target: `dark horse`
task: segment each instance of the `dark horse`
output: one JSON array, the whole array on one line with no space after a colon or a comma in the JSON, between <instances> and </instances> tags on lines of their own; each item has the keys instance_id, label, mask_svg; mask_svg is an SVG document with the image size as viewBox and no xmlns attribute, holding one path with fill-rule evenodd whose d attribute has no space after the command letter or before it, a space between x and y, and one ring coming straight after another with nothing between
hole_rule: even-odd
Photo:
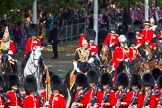
<instances>
[{"instance_id":1,"label":"dark horse","mask_svg":"<svg viewBox=\"0 0 162 108\"><path fill-rule=\"evenodd\" d=\"M5 84L4 84L5 86L5 90L8 90L9 89L8 80L10 76L10 75L14 74L18 75L18 72L17 65L16 61L13 61L13 64L8 61L10 60L8 60L10 55L6 54L8 53L2 52L1 57L1 67L0 65L1 71L1 75L3 76Z\"/></svg>"}]
</instances>

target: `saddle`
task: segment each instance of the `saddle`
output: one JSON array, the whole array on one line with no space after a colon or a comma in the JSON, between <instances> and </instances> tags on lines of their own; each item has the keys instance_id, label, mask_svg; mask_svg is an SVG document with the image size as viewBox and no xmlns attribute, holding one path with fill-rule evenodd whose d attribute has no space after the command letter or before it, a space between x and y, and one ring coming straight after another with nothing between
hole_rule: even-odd
<instances>
[{"instance_id":1,"label":"saddle","mask_svg":"<svg viewBox=\"0 0 162 108\"><path fill-rule=\"evenodd\" d=\"M22 69L24 69L27 62L30 56L31 52L29 52L24 58L22 62Z\"/></svg>"}]
</instances>

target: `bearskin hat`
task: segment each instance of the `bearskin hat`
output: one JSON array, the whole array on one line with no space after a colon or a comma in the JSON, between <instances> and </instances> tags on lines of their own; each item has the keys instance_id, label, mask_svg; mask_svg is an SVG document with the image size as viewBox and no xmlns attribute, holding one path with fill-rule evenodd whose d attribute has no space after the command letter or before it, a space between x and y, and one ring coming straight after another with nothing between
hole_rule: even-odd
<instances>
[{"instance_id":1,"label":"bearskin hat","mask_svg":"<svg viewBox=\"0 0 162 108\"><path fill-rule=\"evenodd\" d=\"M86 73L89 69L90 66L89 65L87 62L82 62L84 63L80 63L78 66L79 70L84 73Z\"/></svg>"},{"instance_id":2,"label":"bearskin hat","mask_svg":"<svg viewBox=\"0 0 162 108\"><path fill-rule=\"evenodd\" d=\"M157 80L157 84L158 88L162 88L162 75L160 75Z\"/></svg>"},{"instance_id":3,"label":"bearskin hat","mask_svg":"<svg viewBox=\"0 0 162 108\"><path fill-rule=\"evenodd\" d=\"M140 76L136 74L133 74L131 77L130 83L130 87L134 86L138 86L140 89L142 85L142 81Z\"/></svg>"},{"instance_id":4,"label":"bearskin hat","mask_svg":"<svg viewBox=\"0 0 162 108\"><path fill-rule=\"evenodd\" d=\"M103 73L101 76L101 84L103 85L107 85L107 83L110 87L112 84L112 76L108 73Z\"/></svg>"},{"instance_id":5,"label":"bearskin hat","mask_svg":"<svg viewBox=\"0 0 162 108\"><path fill-rule=\"evenodd\" d=\"M133 22L131 31L135 33L137 31L141 32L141 31L143 27L142 23L139 21L137 20Z\"/></svg>"},{"instance_id":6,"label":"bearskin hat","mask_svg":"<svg viewBox=\"0 0 162 108\"><path fill-rule=\"evenodd\" d=\"M25 78L24 85L25 91L28 95L29 94L34 91L36 92L37 90L37 83L36 79L34 75L29 75Z\"/></svg>"},{"instance_id":7,"label":"bearskin hat","mask_svg":"<svg viewBox=\"0 0 162 108\"><path fill-rule=\"evenodd\" d=\"M158 22L158 29L159 31L162 30L162 20L161 18Z\"/></svg>"},{"instance_id":8,"label":"bearskin hat","mask_svg":"<svg viewBox=\"0 0 162 108\"><path fill-rule=\"evenodd\" d=\"M149 86L153 88L154 86L154 80L153 76L149 73L145 73L142 77L142 80L143 86Z\"/></svg>"},{"instance_id":9,"label":"bearskin hat","mask_svg":"<svg viewBox=\"0 0 162 108\"><path fill-rule=\"evenodd\" d=\"M116 31L117 29L116 25L111 25L110 30L111 31Z\"/></svg>"},{"instance_id":10,"label":"bearskin hat","mask_svg":"<svg viewBox=\"0 0 162 108\"><path fill-rule=\"evenodd\" d=\"M136 44L136 38L135 33L131 32L128 32L126 36L127 38L127 44L129 48L131 44Z\"/></svg>"},{"instance_id":11,"label":"bearskin hat","mask_svg":"<svg viewBox=\"0 0 162 108\"><path fill-rule=\"evenodd\" d=\"M98 73L94 70L90 70L90 72L89 70L87 74L88 82L91 83L97 83L98 81L98 77L99 79Z\"/></svg>"},{"instance_id":12,"label":"bearskin hat","mask_svg":"<svg viewBox=\"0 0 162 108\"><path fill-rule=\"evenodd\" d=\"M96 34L95 30L87 30L87 37L86 37L88 41L93 40L95 40Z\"/></svg>"},{"instance_id":13,"label":"bearskin hat","mask_svg":"<svg viewBox=\"0 0 162 108\"><path fill-rule=\"evenodd\" d=\"M86 75L80 73L80 75L79 73L76 77L75 84L75 86L80 86L84 88L85 87L88 85L87 79Z\"/></svg>"},{"instance_id":14,"label":"bearskin hat","mask_svg":"<svg viewBox=\"0 0 162 108\"><path fill-rule=\"evenodd\" d=\"M29 34L29 36L38 36L39 34L39 28L37 24L31 23L33 24L30 24L28 28Z\"/></svg>"},{"instance_id":15,"label":"bearskin hat","mask_svg":"<svg viewBox=\"0 0 162 108\"><path fill-rule=\"evenodd\" d=\"M117 76L117 78L115 84L117 86L124 85L122 86L127 87L129 83L129 79L127 75L124 73L119 73Z\"/></svg>"},{"instance_id":16,"label":"bearskin hat","mask_svg":"<svg viewBox=\"0 0 162 108\"><path fill-rule=\"evenodd\" d=\"M50 85L52 90L57 90L62 91L63 89L63 84L61 78L57 75L53 75L50 80Z\"/></svg>"},{"instance_id":17,"label":"bearskin hat","mask_svg":"<svg viewBox=\"0 0 162 108\"><path fill-rule=\"evenodd\" d=\"M9 85L10 89L13 85L15 85L19 86L20 85L19 82L20 84L19 79L17 76L17 75L14 74L10 76L9 79Z\"/></svg>"},{"instance_id":18,"label":"bearskin hat","mask_svg":"<svg viewBox=\"0 0 162 108\"><path fill-rule=\"evenodd\" d=\"M45 89L46 87L46 82L45 84L46 78L46 74L47 73L43 74L42 80L42 84ZM51 80L51 76L55 75L54 74L53 72L49 71L49 75Z\"/></svg>"},{"instance_id":19,"label":"bearskin hat","mask_svg":"<svg viewBox=\"0 0 162 108\"><path fill-rule=\"evenodd\" d=\"M4 80L2 76L0 76L0 87L4 88Z\"/></svg>"},{"instance_id":20,"label":"bearskin hat","mask_svg":"<svg viewBox=\"0 0 162 108\"><path fill-rule=\"evenodd\" d=\"M155 81L157 81L158 78L161 74L161 70L157 68L154 68L152 71L152 76L153 76Z\"/></svg>"}]
</instances>

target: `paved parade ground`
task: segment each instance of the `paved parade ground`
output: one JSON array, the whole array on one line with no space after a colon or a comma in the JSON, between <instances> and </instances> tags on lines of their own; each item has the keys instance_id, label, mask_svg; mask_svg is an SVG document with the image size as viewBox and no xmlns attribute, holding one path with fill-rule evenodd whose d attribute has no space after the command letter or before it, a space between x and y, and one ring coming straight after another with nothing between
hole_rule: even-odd
<instances>
[{"instance_id":1,"label":"paved parade ground","mask_svg":"<svg viewBox=\"0 0 162 108\"><path fill-rule=\"evenodd\" d=\"M46 65L48 66L49 70L53 71L54 73L58 75L63 79L64 79L66 74L69 70L73 68L73 66L72 62L75 50L77 47L77 42L73 42L69 43L60 43L58 46L58 59L51 59L53 55L52 54L52 47L49 45L44 47L42 54L43 54L42 56L44 60ZM23 57L23 53L21 52L17 52L19 53L16 53L15 57L18 61L18 69L20 73L21 71L21 61ZM22 83L23 85L23 82Z\"/></svg>"}]
</instances>

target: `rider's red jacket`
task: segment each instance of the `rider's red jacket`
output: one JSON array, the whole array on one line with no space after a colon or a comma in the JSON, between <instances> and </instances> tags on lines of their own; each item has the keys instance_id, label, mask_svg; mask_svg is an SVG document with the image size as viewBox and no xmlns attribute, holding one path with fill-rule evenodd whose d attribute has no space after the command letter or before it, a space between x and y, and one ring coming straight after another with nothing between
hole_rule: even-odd
<instances>
[{"instance_id":1,"label":"rider's red jacket","mask_svg":"<svg viewBox=\"0 0 162 108\"><path fill-rule=\"evenodd\" d=\"M104 41L104 45L109 45L113 43L115 47L117 44L118 46L119 41L118 40L118 36L119 38L118 34L114 34L111 33L107 34L106 39Z\"/></svg>"},{"instance_id":2,"label":"rider's red jacket","mask_svg":"<svg viewBox=\"0 0 162 108\"><path fill-rule=\"evenodd\" d=\"M33 40L32 38L28 38L26 42L26 47L25 48L24 55L26 55L30 52L31 52L34 47L37 46L41 46L41 41L38 39Z\"/></svg>"},{"instance_id":3,"label":"rider's red jacket","mask_svg":"<svg viewBox=\"0 0 162 108\"><path fill-rule=\"evenodd\" d=\"M88 46L88 50L89 49L91 53L97 54L98 52L98 45L94 44L95 43L91 44L89 42Z\"/></svg>"},{"instance_id":4,"label":"rider's red jacket","mask_svg":"<svg viewBox=\"0 0 162 108\"><path fill-rule=\"evenodd\" d=\"M147 29L143 29L141 33L143 35L144 35L145 38L145 42L147 42L151 43L152 41L154 31L151 29L149 29L145 30Z\"/></svg>"}]
</instances>

